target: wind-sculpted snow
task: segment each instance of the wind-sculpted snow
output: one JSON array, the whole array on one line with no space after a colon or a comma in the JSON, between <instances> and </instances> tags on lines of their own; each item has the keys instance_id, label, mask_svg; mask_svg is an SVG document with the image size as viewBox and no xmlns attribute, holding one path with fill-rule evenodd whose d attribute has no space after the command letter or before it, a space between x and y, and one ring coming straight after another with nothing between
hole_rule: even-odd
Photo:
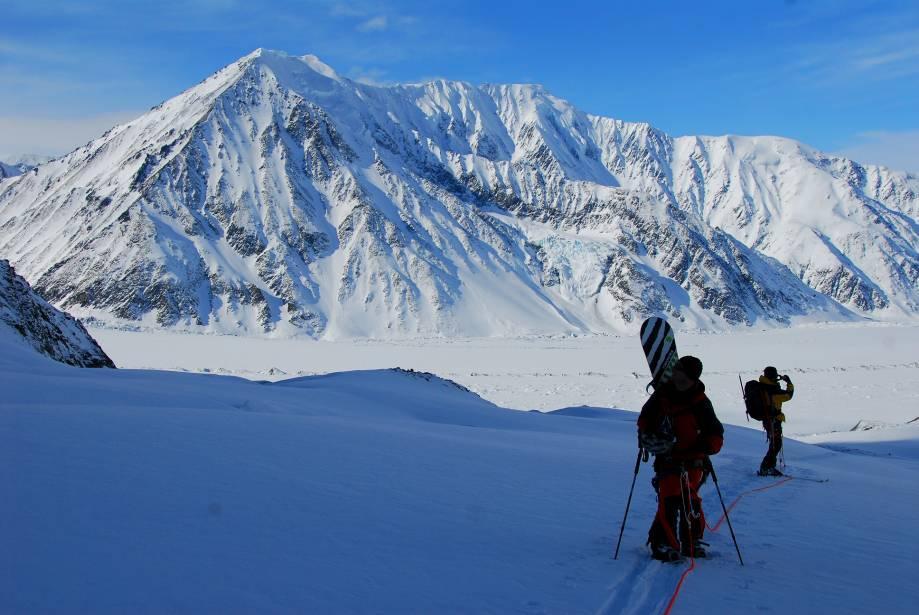
<instances>
[{"instance_id":1,"label":"wind-sculpted snow","mask_svg":"<svg viewBox=\"0 0 919 615\"><path fill-rule=\"evenodd\" d=\"M0 260L0 327L5 338L12 338L27 344L43 355L60 362L79 367L116 367L112 361L78 321L54 308L34 292L23 278L18 275L6 260Z\"/></svg>"},{"instance_id":2,"label":"wind-sculpted snow","mask_svg":"<svg viewBox=\"0 0 919 615\"><path fill-rule=\"evenodd\" d=\"M536 85L476 86L456 81L376 88L344 79L313 56L296 57L258 50L132 122L0 188L0 249L46 297L80 316L110 321L141 321L147 326L326 337L444 335L508 335L620 330L649 314L663 313L702 329L763 322L788 323L792 318L913 317L919 312L917 238L918 178L825 156L793 141L775 138L670 137L648 126L586 115Z\"/></svg>"}]
</instances>

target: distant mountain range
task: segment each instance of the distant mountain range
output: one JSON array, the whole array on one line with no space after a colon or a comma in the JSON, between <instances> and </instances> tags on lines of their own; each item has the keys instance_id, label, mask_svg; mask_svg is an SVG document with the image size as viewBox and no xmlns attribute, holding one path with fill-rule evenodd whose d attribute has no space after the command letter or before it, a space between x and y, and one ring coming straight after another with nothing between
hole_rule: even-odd
<instances>
[{"instance_id":1,"label":"distant mountain range","mask_svg":"<svg viewBox=\"0 0 919 615\"><path fill-rule=\"evenodd\" d=\"M548 334L631 330L647 314L662 314L702 329L798 320L915 319L919 311L919 177L827 155L792 140L774 137L671 137L648 125L588 115L536 85L482 85L443 81L387 87L365 85L341 77L315 57L257 50L141 117L28 174L0 183L0 251L50 300L77 315L115 324L322 337L373 337Z\"/></svg>"}]
</instances>

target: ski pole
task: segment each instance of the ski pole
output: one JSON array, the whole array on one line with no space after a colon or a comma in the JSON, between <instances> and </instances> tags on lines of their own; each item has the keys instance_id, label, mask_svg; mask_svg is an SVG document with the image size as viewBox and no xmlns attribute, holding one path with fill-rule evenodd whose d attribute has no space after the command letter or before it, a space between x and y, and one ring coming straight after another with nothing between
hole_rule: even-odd
<instances>
[{"instance_id":1,"label":"ski pole","mask_svg":"<svg viewBox=\"0 0 919 615\"><path fill-rule=\"evenodd\" d=\"M738 378L742 396L746 404L746 395L741 375L739 374L738 373ZM750 419L748 411L746 414L747 421L749 422Z\"/></svg>"},{"instance_id":2,"label":"ski pole","mask_svg":"<svg viewBox=\"0 0 919 615\"><path fill-rule=\"evenodd\" d=\"M744 564L738 544L732 526L720 489L716 473L712 464L710 458L706 458L708 462L708 466L712 476L726 520L737 552L740 563L743 567Z\"/></svg>"},{"instance_id":3,"label":"ski pole","mask_svg":"<svg viewBox=\"0 0 919 615\"><path fill-rule=\"evenodd\" d=\"M619 536L614 556L614 560L618 558L621 542L623 535L627 517L629 510L634 488L639 471L642 455L642 450L639 446L634 472L633 478L630 489L624 516L622 522Z\"/></svg>"}]
</instances>

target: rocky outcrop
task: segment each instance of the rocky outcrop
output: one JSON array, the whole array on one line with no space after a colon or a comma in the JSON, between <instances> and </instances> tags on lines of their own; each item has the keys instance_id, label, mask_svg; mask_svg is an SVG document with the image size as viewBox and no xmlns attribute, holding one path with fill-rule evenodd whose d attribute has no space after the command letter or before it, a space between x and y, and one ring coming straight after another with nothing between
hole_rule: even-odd
<instances>
[{"instance_id":1,"label":"rocky outcrop","mask_svg":"<svg viewBox=\"0 0 919 615\"><path fill-rule=\"evenodd\" d=\"M79 367L116 367L112 361L79 322L67 314L56 309L37 294L21 276L17 275L7 260L0 260L0 326L9 328L38 352L56 361Z\"/></svg>"}]
</instances>

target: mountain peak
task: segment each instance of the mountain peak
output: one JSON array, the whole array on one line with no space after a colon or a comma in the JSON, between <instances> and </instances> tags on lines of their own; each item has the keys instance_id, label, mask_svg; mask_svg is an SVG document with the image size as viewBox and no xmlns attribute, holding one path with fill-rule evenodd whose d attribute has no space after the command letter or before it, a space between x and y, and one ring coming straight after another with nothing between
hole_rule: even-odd
<instances>
[{"instance_id":1,"label":"mountain peak","mask_svg":"<svg viewBox=\"0 0 919 615\"><path fill-rule=\"evenodd\" d=\"M344 79L338 75L335 70L321 60L318 56L311 54L295 56L282 51L263 48L258 48L235 63L240 65L253 62L257 62L269 68L279 76L284 75L303 75L305 70L309 70L321 76L340 83Z\"/></svg>"},{"instance_id":2,"label":"mountain peak","mask_svg":"<svg viewBox=\"0 0 919 615\"><path fill-rule=\"evenodd\" d=\"M220 331L337 337L437 335L487 336L623 330L644 316L664 313L693 327L710 328L758 322L787 323L798 317L846 319L854 312L874 317L919 315L915 217L919 184L879 170L820 155L792 141L743 137L673 138L650 127L588 115L537 85L473 85L443 79L422 85L368 88L340 76L316 56L257 49L191 89L73 153L0 187L0 249L47 298L81 316Z\"/></svg>"},{"instance_id":3,"label":"mountain peak","mask_svg":"<svg viewBox=\"0 0 919 615\"><path fill-rule=\"evenodd\" d=\"M315 71L329 78L340 82L342 79L332 68L315 55L311 54L307 54L299 57L302 61Z\"/></svg>"}]
</instances>

